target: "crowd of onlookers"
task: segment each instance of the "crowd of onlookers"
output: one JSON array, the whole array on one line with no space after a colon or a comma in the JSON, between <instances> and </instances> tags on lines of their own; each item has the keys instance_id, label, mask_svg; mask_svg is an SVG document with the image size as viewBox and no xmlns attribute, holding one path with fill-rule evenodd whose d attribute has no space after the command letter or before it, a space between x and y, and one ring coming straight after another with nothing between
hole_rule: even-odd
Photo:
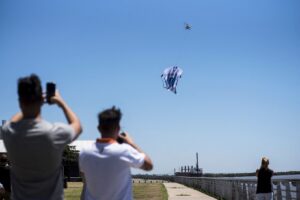
<instances>
[{"instance_id":1,"label":"crowd of onlookers","mask_svg":"<svg viewBox=\"0 0 300 200\"><path fill-rule=\"evenodd\" d=\"M2 126L2 136L10 164L9 168L6 163L3 170L7 170L9 178L1 179L1 195L8 199L9 197L14 200L59 200L64 198L63 187L63 177L61 168L63 149L69 144L78 138L82 131L82 128L80 120L55 88L55 84L51 83L47 84L47 90L44 94L40 78L34 74L19 79L17 88L20 111L16 114ZM152 170L153 166L149 156L138 147L128 133L121 133L120 124L122 114L119 108L113 107L99 113L98 118L98 126L97 128L100 133L100 137L91 145L82 150L79 157L79 165L84 184L81 198L90 200L95 199L108 199L112 200L127 199L132 199L132 185L130 167L139 168L147 171ZM59 107L65 116L67 123L52 123L42 118L42 107L46 105L55 105ZM6 174L1 172L1 176ZM10 180L10 183L4 180Z\"/></svg>"},{"instance_id":2,"label":"crowd of onlookers","mask_svg":"<svg viewBox=\"0 0 300 200\"><path fill-rule=\"evenodd\" d=\"M18 79L18 97L20 112L16 114L2 126L3 141L7 150L8 160L5 154L0 157L0 199L25 200L61 200L64 198L63 187L63 177L61 167L63 149L69 144L78 138L82 131L82 127L79 119L57 91L43 93L41 82L38 76L35 74ZM80 152L79 159L79 165L84 184L81 196L81 199L88 200L104 199L105 200L128 200L132 199L132 185L130 167L139 168L148 171L152 170L153 166L150 157L139 148L128 133L121 132L120 123L122 116L120 109L113 107L99 112L97 128L101 136L92 144L86 147ZM257 199L272 199L272 191L271 178L274 172L268 168L269 162L267 158L263 158L261 167L257 172L258 181L257 188ZM49 105L55 105L59 107L65 116L67 123L51 123L42 118L41 110L46 103ZM79 93L77 98L82 98Z\"/></svg>"}]
</instances>

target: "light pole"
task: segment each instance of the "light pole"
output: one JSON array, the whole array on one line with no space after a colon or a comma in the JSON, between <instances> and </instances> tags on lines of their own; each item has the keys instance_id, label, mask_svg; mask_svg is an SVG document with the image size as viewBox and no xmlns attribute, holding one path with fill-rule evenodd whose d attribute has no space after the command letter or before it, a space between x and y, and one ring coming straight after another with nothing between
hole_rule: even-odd
<instances>
[{"instance_id":1,"label":"light pole","mask_svg":"<svg viewBox=\"0 0 300 200\"><path fill-rule=\"evenodd\" d=\"M198 160L198 151L196 154L196 169L197 175L199 173L199 169Z\"/></svg>"}]
</instances>

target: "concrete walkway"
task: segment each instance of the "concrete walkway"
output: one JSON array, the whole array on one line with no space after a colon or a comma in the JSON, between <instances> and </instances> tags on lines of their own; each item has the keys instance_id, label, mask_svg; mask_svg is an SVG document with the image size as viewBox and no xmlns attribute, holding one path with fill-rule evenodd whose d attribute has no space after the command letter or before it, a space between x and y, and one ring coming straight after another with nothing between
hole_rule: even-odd
<instances>
[{"instance_id":1,"label":"concrete walkway","mask_svg":"<svg viewBox=\"0 0 300 200\"><path fill-rule=\"evenodd\" d=\"M175 183L164 183L166 189L168 194L169 200L216 200L216 199L198 191L187 187L181 184Z\"/></svg>"}]
</instances>

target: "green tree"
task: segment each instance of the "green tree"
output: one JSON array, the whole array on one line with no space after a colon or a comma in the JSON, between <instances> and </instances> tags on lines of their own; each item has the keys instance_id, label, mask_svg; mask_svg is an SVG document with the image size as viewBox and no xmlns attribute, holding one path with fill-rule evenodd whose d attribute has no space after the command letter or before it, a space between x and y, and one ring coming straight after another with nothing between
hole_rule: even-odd
<instances>
[{"instance_id":1,"label":"green tree","mask_svg":"<svg viewBox=\"0 0 300 200\"><path fill-rule=\"evenodd\" d=\"M79 152L80 151L76 150L76 146L68 145L67 145L64 150L63 153L63 159L64 163L65 163L68 164L66 163L78 162Z\"/></svg>"}]
</instances>

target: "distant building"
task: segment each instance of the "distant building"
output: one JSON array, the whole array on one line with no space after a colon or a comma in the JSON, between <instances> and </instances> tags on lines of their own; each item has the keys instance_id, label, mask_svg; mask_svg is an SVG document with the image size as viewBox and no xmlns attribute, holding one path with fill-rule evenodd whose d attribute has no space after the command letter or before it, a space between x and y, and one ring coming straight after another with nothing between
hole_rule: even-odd
<instances>
[{"instance_id":1,"label":"distant building","mask_svg":"<svg viewBox=\"0 0 300 200\"><path fill-rule=\"evenodd\" d=\"M2 120L2 125L0 125L0 154L6 154L7 152L2 139L2 127L6 121L4 120Z\"/></svg>"},{"instance_id":2,"label":"distant building","mask_svg":"<svg viewBox=\"0 0 300 200\"><path fill-rule=\"evenodd\" d=\"M195 168L194 166L183 166L181 167L179 172L175 172L177 171L175 169L174 172L175 176L186 176L199 177L203 175L203 169L201 168L199 168L198 157L198 153L196 153L196 164Z\"/></svg>"},{"instance_id":3,"label":"distant building","mask_svg":"<svg viewBox=\"0 0 300 200\"><path fill-rule=\"evenodd\" d=\"M79 152L86 147L90 146L91 145L96 141L94 140L77 140L73 141L70 145L69 143L69 146L75 146L76 150L80 151Z\"/></svg>"},{"instance_id":4,"label":"distant building","mask_svg":"<svg viewBox=\"0 0 300 200\"><path fill-rule=\"evenodd\" d=\"M7 152L2 139L0 141L0 154L6 154Z\"/></svg>"},{"instance_id":5,"label":"distant building","mask_svg":"<svg viewBox=\"0 0 300 200\"><path fill-rule=\"evenodd\" d=\"M0 140L2 140L2 127L6 121L4 120L2 120L2 124L0 126Z\"/></svg>"}]
</instances>

